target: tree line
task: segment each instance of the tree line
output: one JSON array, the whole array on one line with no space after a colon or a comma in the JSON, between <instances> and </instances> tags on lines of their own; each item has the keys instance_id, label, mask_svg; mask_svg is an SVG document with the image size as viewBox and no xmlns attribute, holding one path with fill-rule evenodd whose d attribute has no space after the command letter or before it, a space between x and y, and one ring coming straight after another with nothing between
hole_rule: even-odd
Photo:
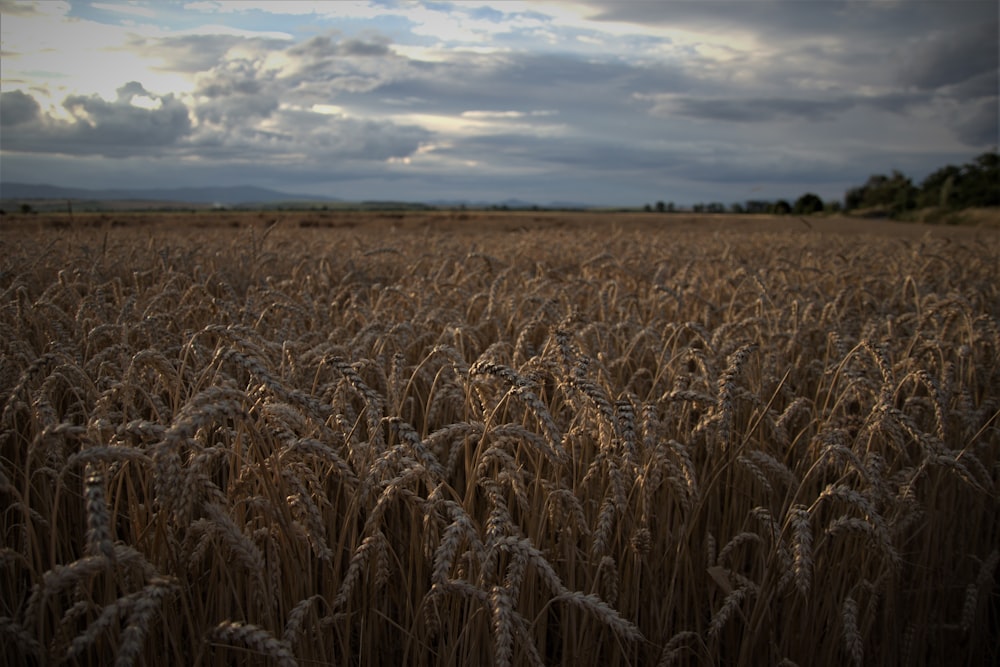
<instances>
[{"instance_id":1,"label":"tree line","mask_svg":"<svg viewBox=\"0 0 1000 667\"><path fill-rule=\"evenodd\" d=\"M793 202L782 199L776 201L752 200L728 205L718 202L694 204L690 210L697 213L755 213L808 215L825 212L834 213L841 211L898 217L916 209L935 209L943 211L957 211L969 208L1000 206L1000 155L996 150L979 155L971 162L961 166L947 165L930 174L918 185L900 171L894 169L890 175L872 174L863 185L848 189L842 202L835 200L825 201L815 193L805 193ZM644 210L670 213L679 210L673 202L658 201L655 205L646 204Z\"/></svg>"}]
</instances>

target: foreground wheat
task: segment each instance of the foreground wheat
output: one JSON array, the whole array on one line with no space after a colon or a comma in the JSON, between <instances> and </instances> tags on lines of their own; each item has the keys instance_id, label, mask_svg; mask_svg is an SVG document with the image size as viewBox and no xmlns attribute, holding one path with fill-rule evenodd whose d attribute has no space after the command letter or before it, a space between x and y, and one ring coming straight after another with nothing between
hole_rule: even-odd
<instances>
[{"instance_id":1,"label":"foreground wheat","mask_svg":"<svg viewBox=\"0 0 1000 667\"><path fill-rule=\"evenodd\" d=\"M1000 302L996 235L972 243L739 233L577 234L555 231L434 238L400 235L387 247L367 233L277 228L224 237L161 233L150 242L127 232L3 241L0 490L3 500L0 619L5 661L12 664L514 665L985 664L998 659L997 567L1000 560Z\"/></svg>"}]
</instances>

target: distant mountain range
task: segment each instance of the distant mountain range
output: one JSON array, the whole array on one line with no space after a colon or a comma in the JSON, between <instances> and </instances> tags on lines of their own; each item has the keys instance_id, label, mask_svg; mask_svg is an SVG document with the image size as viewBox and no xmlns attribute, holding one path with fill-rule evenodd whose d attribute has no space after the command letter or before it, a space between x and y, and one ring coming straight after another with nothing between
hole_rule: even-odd
<instances>
[{"instance_id":1,"label":"distant mountain range","mask_svg":"<svg viewBox=\"0 0 1000 667\"><path fill-rule=\"evenodd\" d=\"M165 188L127 189L94 189L72 188L43 184L32 184L13 182L0 182L0 200L11 203L48 201L64 203L68 201L103 204L135 202L144 205L183 205L245 207L292 204L322 205L328 203L332 207L353 205L338 198L289 193L255 186ZM552 208L563 209L587 209L589 205L571 202L551 202L543 206L517 199L508 199L494 202L458 200L439 200L419 202L381 202L382 205L397 207L413 206L443 208L483 208L500 207L510 209ZM378 207L380 202L358 202L368 207Z\"/></svg>"},{"instance_id":2,"label":"distant mountain range","mask_svg":"<svg viewBox=\"0 0 1000 667\"><path fill-rule=\"evenodd\" d=\"M142 189L118 189L96 190L64 187L41 184L31 184L6 182L0 184L0 199L39 200L43 199L105 201L133 200L138 201L156 201L197 204L214 204L230 206L249 204L260 204L287 201L309 202L338 201L333 198L289 193L252 186L214 187L198 187L163 189L154 188Z\"/></svg>"}]
</instances>

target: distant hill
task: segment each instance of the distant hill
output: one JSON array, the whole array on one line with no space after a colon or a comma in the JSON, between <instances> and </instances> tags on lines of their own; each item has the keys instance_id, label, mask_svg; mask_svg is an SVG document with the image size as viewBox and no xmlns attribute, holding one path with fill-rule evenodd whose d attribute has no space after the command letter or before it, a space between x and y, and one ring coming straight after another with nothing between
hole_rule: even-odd
<instances>
[{"instance_id":1,"label":"distant hill","mask_svg":"<svg viewBox=\"0 0 1000 667\"><path fill-rule=\"evenodd\" d=\"M125 201L166 202L231 206L280 202L311 202L338 201L333 198L287 193L275 190L251 186L174 188L120 189L95 190L47 185L6 182L0 184L0 200L48 200Z\"/></svg>"},{"instance_id":2,"label":"distant hill","mask_svg":"<svg viewBox=\"0 0 1000 667\"><path fill-rule=\"evenodd\" d=\"M349 202L336 198L288 193L254 186L168 188L122 189L88 189L13 182L0 182L0 201L4 206L11 207L27 204L38 210L54 210L69 201L86 210L110 210L140 208L165 208L186 207L205 208L215 206L234 208L290 206L305 206L309 208L328 205L332 208L393 209L421 208L471 208L475 209L502 208L513 210L526 210L535 208L588 209L590 205L573 202L552 202L541 205L513 198L495 202L462 200L404 201L377 201Z\"/></svg>"},{"instance_id":3,"label":"distant hill","mask_svg":"<svg viewBox=\"0 0 1000 667\"><path fill-rule=\"evenodd\" d=\"M428 201L428 205L444 208L456 208L465 207L473 209L498 208L504 208L512 210L549 209L562 209L583 210L595 208L591 205L578 202L560 201L553 201L543 204L512 198L500 201L492 201L449 200L441 199Z\"/></svg>"}]
</instances>

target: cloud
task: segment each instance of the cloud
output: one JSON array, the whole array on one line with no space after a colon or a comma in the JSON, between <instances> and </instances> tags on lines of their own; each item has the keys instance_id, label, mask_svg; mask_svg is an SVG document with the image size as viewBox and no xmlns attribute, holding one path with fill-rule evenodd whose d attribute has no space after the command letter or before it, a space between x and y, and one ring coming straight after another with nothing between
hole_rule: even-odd
<instances>
[{"instance_id":1,"label":"cloud","mask_svg":"<svg viewBox=\"0 0 1000 667\"><path fill-rule=\"evenodd\" d=\"M746 97L727 97L672 95L639 96L640 99L650 99L653 103L651 113L665 117L682 116L705 121L720 121L730 123L766 123L789 119L819 122L833 120L845 112L856 108L863 107L905 115L912 107L926 102L926 98L920 95L903 93L890 93L875 95L845 95L805 97L755 97L748 95L753 91L748 89Z\"/></svg>"},{"instance_id":2,"label":"cloud","mask_svg":"<svg viewBox=\"0 0 1000 667\"><path fill-rule=\"evenodd\" d=\"M8 92L0 93L0 126L12 127L36 120L40 115L40 106L34 98L19 90Z\"/></svg>"},{"instance_id":3,"label":"cloud","mask_svg":"<svg viewBox=\"0 0 1000 667\"><path fill-rule=\"evenodd\" d=\"M997 46L1000 41L1000 24L994 20L978 26L971 30L938 32L932 32L929 36L912 41L907 48L911 55L900 71L903 83L927 90L958 85L978 77L992 76L995 87L1000 69L1000 50Z\"/></svg>"},{"instance_id":4,"label":"cloud","mask_svg":"<svg viewBox=\"0 0 1000 667\"><path fill-rule=\"evenodd\" d=\"M35 156L74 155L73 164L97 164L95 155L115 156L104 168L120 175L126 162L182 180L211 167L224 167L218 178L252 178L259 184L347 182L369 189L411 187L410 198L495 190L503 196L566 198L577 191L594 201L626 201L645 192L685 199L665 191L672 182L693 198L730 183L742 188L770 182L833 189L861 179L880 164L939 166L961 152L997 143L996 7L989 3L880 2L617 2L613 0L512 2L199 3L141 6L157 12L158 20L136 25L80 4L69 17L40 19L34 5L17 5L36 24L7 22L9 2L4 2L4 49L18 47L4 63L3 112L5 177ZM60 43L88 46L61 50Z\"/></svg>"},{"instance_id":5,"label":"cloud","mask_svg":"<svg viewBox=\"0 0 1000 667\"><path fill-rule=\"evenodd\" d=\"M847 88L868 85L884 88L916 87L927 91L960 84L985 73L997 80L1000 7L991 0L963 0L959 2L887 2L754 0L745 2L614 2L610 0L591 0L583 4L591 9L592 22L631 22L637 31L651 26L679 36L678 46L685 45L690 55L703 57L707 66L700 75L717 80L739 73L743 81L786 85L806 85ZM725 50L733 52L725 67L719 67Z\"/></svg>"},{"instance_id":6,"label":"cloud","mask_svg":"<svg viewBox=\"0 0 1000 667\"><path fill-rule=\"evenodd\" d=\"M676 114L709 121L718 121L752 123L757 122L770 122L783 118L796 118L814 121L826 119L851 107L853 103L845 99L825 100L787 98L717 98L672 96L654 106L653 112L662 115Z\"/></svg>"},{"instance_id":7,"label":"cloud","mask_svg":"<svg viewBox=\"0 0 1000 667\"><path fill-rule=\"evenodd\" d=\"M256 48L263 52L269 49L286 45L288 40L241 37L234 35L206 34L185 34L159 37L132 35L126 46L127 49L140 52L157 63L156 68L162 71L196 74L210 69L224 60L228 52L237 47Z\"/></svg>"},{"instance_id":8,"label":"cloud","mask_svg":"<svg viewBox=\"0 0 1000 667\"><path fill-rule=\"evenodd\" d=\"M341 161L380 163L393 158L404 158L415 153L422 143L430 138L430 133L419 127L383 121L356 119L284 105L269 116L266 122L253 125L229 124L199 128L192 138L191 149L206 160L231 159L258 161L270 161L274 164L285 164L292 160L304 166L335 165Z\"/></svg>"},{"instance_id":9,"label":"cloud","mask_svg":"<svg viewBox=\"0 0 1000 667\"><path fill-rule=\"evenodd\" d=\"M408 69L407 60L391 51L388 39L376 36L365 39L336 40L334 35L321 35L288 49L282 53L283 65L276 74L285 86L293 88L298 95L307 94L323 101L340 92L369 92L407 73Z\"/></svg>"},{"instance_id":10,"label":"cloud","mask_svg":"<svg viewBox=\"0 0 1000 667\"><path fill-rule=\"evenodd\" d=\"M739 0L724 2L702 2L698 0L681 0L673 2L620 2L616 0L585 0L578 3L591 8L589 18L596 22L629 22L639 26L685 27L723 35L741 32L771 39L808 41L820 37L836 35L867 40L874 37L910 36L959 22L966 25L977 25L997 18L997 6L992 0L961 0L952 3L905 0L828 0L816 1L784 0Z\"/></svg>"},{"instance_id":11,"label":"cloud","mask_svg":"<svg viewBox=\"0 0 1000 667\"><path fill-rule=\"evenodd\" d=\"M133 4L123 4L95 2L90 5L94 8L117 13L121 13L129 15L139 16L147 19L156 18L156 11L149 7L145 7Z\"/></svg>"},{"instance_id":12,"label":"cloud","mask_svg":"<svg viewBox=\"0 0 1000 667\"><path fill-rule=\"evenodd\" d=\"M161 58L164 69L195 69L191 91L181 96L155 95L136 80L118 88L113 102L96 95L66 95L61 106L66 119L42 112L39 103L26 91L14 91L3 96L5 123L19 123L18 135L4 142L5 151L80 154L98 154L114 157L136 156L155 148L163 156L185 156L205 161L266 159L275 164L296 161L311 165L333 160L380 163L413 155L433 134L426 129L382 116L360 117L333 103L342 95L365 95L386 84L408 66L406 59L392 52L388 39L377 35L347 38L332 33L293 43L219 35L191 35L161 39L137 37L129 44Z\"/></svg>"},{"instance_id":13,"label":"cloud","mask_svg":"<svg viewBox=\"0 0 1000 667\"><path fill-rule=\"evenodd\" d=\"M42 2L33 2L9 0L0 0L0 12L7 17L46 16L52 16L59 17L67 15L71 11L71 6L69 2L62 1Z\"/></svg>"},{"instance_id":14,"label":"cloud","mask_svg":"<svg viewBox=\"0 0 1000 667\"><path fill-rule=\"evenodd\" d=\"M243 125L268 118L279 106L280 92L273 86L273 73L262 72L259 59L240 58L228 60L199 75L193 94L192 112L201 124L230 125Z\"/></svg>"},{"instance_id":15,"label":"cloud","mask_svg":"<svg viewBox=\"0 0 1000 667\"><path fill-rule=\"evenodd\" d=\"M975 147L992 146L995 151L1000 143L1000 97L982 99L959 111L954 122L957 137L968 146Z\"/></svg>"},{"instance_id":16,"label":"cloud","mask_svg":"<svg viewBox=\"0 0 1000 667\"><path fill-rule=\"evenodd\" d=\"M5 107L13 101L16 119L20 120L17 131L5 134L4 148L8 150L73 154L94 154L112 157L122 157L149 149L174 145L191 131L191 125L187 108L172 95L158 96L147 91L139 83L131 82L119 89L117 100L109 102L98 96L70 95L62 104L72 120L59 120L36 113L26 116L24 112L38 103L22 91L13 91L4 95ZM159 101L158 108L147 108L131 104L136 97Z\"/></svg>"}]
</instances>

